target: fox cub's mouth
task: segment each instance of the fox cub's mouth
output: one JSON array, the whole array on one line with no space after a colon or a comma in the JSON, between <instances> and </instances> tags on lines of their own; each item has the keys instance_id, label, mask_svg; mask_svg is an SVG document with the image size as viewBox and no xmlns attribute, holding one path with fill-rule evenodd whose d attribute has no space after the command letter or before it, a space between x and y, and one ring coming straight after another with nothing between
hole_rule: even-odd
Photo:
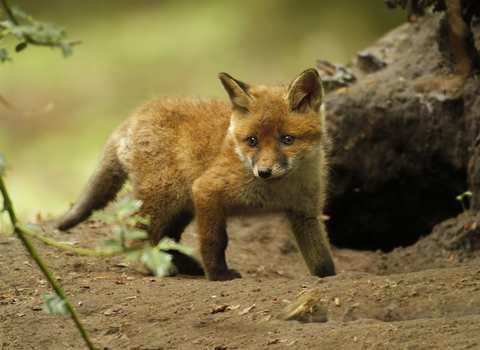
<instances>
[{"instance_id":1,"label":"fox cub's mouth","mask_svg":"<svg viewBox=\"0 0 480 350\"><path fill-rule=\"evenodd\" d=\"M281 180L284 177L277 177L273 178L259 178L264 182L269 184L274 183L275 183Z\"/></svg>"}]
</instances>

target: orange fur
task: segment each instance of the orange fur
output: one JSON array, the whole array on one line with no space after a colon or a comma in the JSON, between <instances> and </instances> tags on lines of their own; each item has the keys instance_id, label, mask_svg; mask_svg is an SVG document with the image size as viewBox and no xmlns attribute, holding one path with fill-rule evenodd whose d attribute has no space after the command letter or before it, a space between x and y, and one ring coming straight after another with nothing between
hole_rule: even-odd
<instances>
[{"instance_id":1,"label":"orange fur","mask_svg":"<svg viewBox=\"0 0 480 350\"><path fill-rule=\"evenodd\" d=\"M334 266L324 225L319 218L323 209L326 182L325 147L326 140L323 111L323 90L316 70L310 69L298 76L289 87L268 88L263 86L250 86L222 73L218 76L230 96L230 101L176 97L156 99L142 107L116 130L108 141L98 168L92 177L82 197L59 223L59 228L64 230L74 226L86 218L93 209L99 209L112 200L127 177L133 182L135 198L143 199L142 213L152 215L148 231L154 245L166 235L178 241L184 229L195 216L198 225L203 267L210 280L227 280L241 276L234 270L228 269L225 260L225 252L228 242L226 223L228 216L278 212L284 213L290 222L300 250L311 273L318 276L334 275ZM202 270L195 260L175 252L173 261L180 273L200 274Z\"/></svg>"}]
</instances>

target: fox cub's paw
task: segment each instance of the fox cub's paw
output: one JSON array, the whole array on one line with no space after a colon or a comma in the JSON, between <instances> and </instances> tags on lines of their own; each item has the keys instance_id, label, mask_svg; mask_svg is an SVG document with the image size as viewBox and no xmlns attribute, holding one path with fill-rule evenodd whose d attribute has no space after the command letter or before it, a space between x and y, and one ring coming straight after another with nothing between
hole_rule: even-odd
<instances>
[{"instance_id":1,"label":"fox cub's paw","mask_svg":"<svg viewBox=\"0 0 480 350\"><path fill-rule=\"evenodd\" d=\"M188 275L195 276L204 276L205 273L201 264L198 260L193 257L174 251L168 251L173 257L173 264L178 268L178 274Z\"/></svg>"},{"instance_id":2,"label":"fox cub's paw","mask_svg":"<svg viewBox=\"0 0 480 350\"><path fill-rule=\"evenodd\" d=\"M335 267L333 262L327 262L329 263L324 263L324 264L320 266L315 269L315 276L320 277L324 277L333 276L336 274L335 271Z\"/></svg>"},{"instance_id":3,"label":"fox cub's paw","mask_svg":"<svg viewBox=\"0 0 480 350\"><path fill-rule=\"evenodd\" d=\"M218 271L212 272L208 274L208 278L213 281L223 281L232 280L237 278L241 278L241 274L235 270L233 269L228 269L230 270Z\"/></svg>"}]
</instances>

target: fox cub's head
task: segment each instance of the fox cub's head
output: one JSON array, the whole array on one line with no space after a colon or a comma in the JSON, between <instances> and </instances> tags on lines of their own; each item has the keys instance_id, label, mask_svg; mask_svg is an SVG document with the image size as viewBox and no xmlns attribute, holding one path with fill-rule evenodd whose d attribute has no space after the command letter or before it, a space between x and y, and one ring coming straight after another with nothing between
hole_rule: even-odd
<instances>
[{"instance_id":1,"label":"fox cub's head","mask_svg":"<svg viewBox=\"0 0 480 350\"><path fill-rule=\"evenodd\" d=\"M297 169L314 159L318 161L322 146L322 137L324 133L323 98L323 91L318 72L314 69L309 69L300 74L287 88L283 87L269 88L262 86L251 86L237 80L225 73L220 73L219 77L231 100L232 111L229 132L235 143L236 151L247 168L251 170L255 176L266 182L274 182L293 173Z\"/></svg>"}]
</instances>

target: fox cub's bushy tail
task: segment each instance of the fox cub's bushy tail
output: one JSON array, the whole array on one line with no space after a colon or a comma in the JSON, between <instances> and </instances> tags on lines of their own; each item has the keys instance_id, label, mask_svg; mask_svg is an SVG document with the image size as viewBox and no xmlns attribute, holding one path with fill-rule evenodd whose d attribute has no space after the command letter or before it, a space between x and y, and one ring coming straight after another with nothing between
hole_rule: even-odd
<instances>
[{"instance_id":1,"label":"fox cub's bushy tail","mask_svg":"<svg viewBox=\"0 0 480 350\"><path fill-rule=\"evenodd\" d=\"M67 230L75 226L79 223L85 220L91 215L93 210L98 210L102 209L111 201L115 199L116 195L120 190L127 179L128 175L120 163L116 154L117 150L116 139L112 137L108 142L104 149L99 165L90 179L88 184L81 197L74 205L66 215L62 218L57 226L61 230Z\"/></svg>"}]
</instances>

